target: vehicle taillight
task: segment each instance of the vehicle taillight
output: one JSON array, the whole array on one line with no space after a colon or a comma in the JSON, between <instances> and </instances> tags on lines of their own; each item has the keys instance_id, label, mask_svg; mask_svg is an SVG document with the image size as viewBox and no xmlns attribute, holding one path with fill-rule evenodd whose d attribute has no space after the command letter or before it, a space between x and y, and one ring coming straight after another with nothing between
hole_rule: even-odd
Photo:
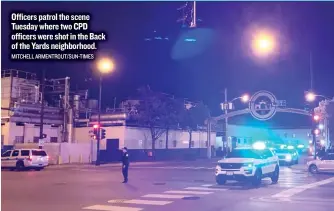
<instances>
[{"instance_id":1,"label":"vehicle taillight","mask_svg":"<svg viewBox=\"0 0 334 211\"><path fill-rule=\"evenodd\" d=\"M26 159L29 161L32 161L32 156L30 156Z\"/></svg>"},{"instance_id":2,"label":"vehicle taillight","mask_svg":"<svg viewBox=\"0 0 334 211\"><path fill-rule=\"evenodd\" d=\"M46 156L46 159L49 160L49 156Z\"/></svg>"}]
</instances>

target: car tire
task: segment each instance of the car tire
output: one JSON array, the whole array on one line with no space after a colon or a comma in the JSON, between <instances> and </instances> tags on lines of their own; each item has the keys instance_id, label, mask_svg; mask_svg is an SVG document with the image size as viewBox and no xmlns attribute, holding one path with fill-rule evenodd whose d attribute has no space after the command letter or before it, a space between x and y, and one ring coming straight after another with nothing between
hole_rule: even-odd
<instances>
[{"instance_id":1,"label":"car tire","mask_svg":"<svg viewBox=\"0 0 334 211\"><path fill-rule=\"evenodd\" d=\"M35 171L40 171L44 169L45 168L41 167L39 168L35 168Z\"/></svg>"},{"instance_id":2,"label":"car tire","mask_svg":"<svg viewBox=\"0 0 334 211\"><path fill-rule=\"evenodd\" d=\"M275 168L275 171L274 171L272 176L271 177L272 184L276 184L278 182L279 178L279 168L277 165Z\"/></svg>"},{"instance_id":3,"label":"car tire","mask_svg":"<svg viewBox=\"0 0 334 211\"><path fill-rule=\"evenodd\" d=\"M295 164L299 164L299 160L297 159L295 163Z\"/></svg>"},{"instance_id":4,"label":"car tire","mask_svg":"<svg viewBox=\"0 0 334 211\"><path fill-rule=\"evenodd\" d=\"M314 164L313 164L309 166L309 172L313 174L314 174L318 173L318 169L316 165Z\"/></svg>"},{"instance_id":5,"label":"car tire","mask_svg":"<svg viewBox=\"0 0 334 211\"><path fill-rule=\"evenodd\" d=\"M252 180L252 185L256 187L260 186L261 185L262 177L262 171L259 169L257 169L254 176Z\"/></svg>"},{"instance_id":6,"label":"car tire","mask_svg":"<svg viewBox=\"0 0 334 211\"><path fill-rule=\"evenodd\" d=\"M216 183L219 185L224 185L226 183L226 179L225 179L221 176L216 176Z\"/></svg>"},{"instance_id":7,"label":"car tire","mask_svg":"<svg viewBox=\"0 0 334 211\"><path fill-rule=\"evenodd\" d=\"M16 164L16 170L18 171L22 171L25 167L23 162L22 161L18 161Z\"/></svg>"}]
</instances>

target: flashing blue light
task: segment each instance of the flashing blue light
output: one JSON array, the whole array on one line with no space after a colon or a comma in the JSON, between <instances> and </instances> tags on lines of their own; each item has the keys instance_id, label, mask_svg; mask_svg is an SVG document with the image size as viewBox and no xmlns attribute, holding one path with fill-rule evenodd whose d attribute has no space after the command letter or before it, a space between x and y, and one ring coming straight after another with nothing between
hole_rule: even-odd
<instances>
[{"instance_id":1,"label":"flashing blue light","mask_svg":"<svg viewBox=\"0 0 334 211\"><path fill-rule=\"evenodd\" d=\"M304 145L301 144L296 147L298 148L304 148Z\"/></svg>"},{"instance_id":2,"label":"flashing blue light","mask_svg":"<svg viewBox=\"0 0 334 211\"><path fill-rule=\"evenodd\" d=\"M256 142L253 144L253 148L258 150L262 150L266 148L265 144L262 142Z\"/></svg>"},{"instance_id":3,"label":"flashing blue light","mask_svg":"<svg viewBox=\"0 0 334 211\"><path fill-rule=\"evenodd\" d=\"M187 38L183 41L190 42L196 42L196 39L191 38Z\"/></svg>"},{"instance_id":4,"label":"flashing blue light","mask_svg":"<svg viewBox=\"0 0 334 211\"><path fill-rule=\"evenodd\" d=\"M289 146L286 148L290 149L294 149L294 146Z\"/></svg>"}]
</instances>

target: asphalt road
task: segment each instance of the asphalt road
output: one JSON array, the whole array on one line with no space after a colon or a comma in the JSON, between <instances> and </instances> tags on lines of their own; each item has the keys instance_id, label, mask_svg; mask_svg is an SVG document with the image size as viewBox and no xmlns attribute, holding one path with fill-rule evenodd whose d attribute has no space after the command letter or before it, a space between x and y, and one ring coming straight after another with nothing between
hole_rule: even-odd
<instances>
[{"instance_id":1,"label":"asphalt road","mask_svg":"<svg viewBox=\"0 0 334 211\"><path fill-rule=\"evenodd\" d=\"M35 171L13 172L3 170L1 175L2 185L2 211L77 211L90 210L95 211L99 210L108 211L179 211L183 210L204 211L260 211L264 210L277 211L294 211L298 210L309 211L332 211L334 204L334 175L328 174L311 175L301 168L295 168L281 167L279 184L272 185L269 180L264 179L261 187L256 188L240 183L229 183L223 186L216 185L214 179L214 166L212 162L198 161L200 162L165 163L138 165L130 165L129 184L122 184L120 166L73 166L51 167L39 172Z\"/></svg>"}]
</instances>

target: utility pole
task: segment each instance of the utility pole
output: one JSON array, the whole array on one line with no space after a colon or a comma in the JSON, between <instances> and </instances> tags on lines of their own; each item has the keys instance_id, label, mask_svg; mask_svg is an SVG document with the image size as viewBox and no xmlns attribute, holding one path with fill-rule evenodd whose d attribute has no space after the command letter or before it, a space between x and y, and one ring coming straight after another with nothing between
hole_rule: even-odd
<instances>
[{"instance_id":1,"label":"utility pole","mask_svg":"<svg viewBox=\"0 0 334 211\"><path fill-rule=\"evenodd\" d=\"M100 135L101 131L101 127L100 123L101 119L101 108L102 92L102 73L100 73L99 84L99 91L98 112L98 125L97 140L97 153L96 162L96 166L99 166L100 164L100 141L101 137Z\"/></svg>"},{"instance_id":2,"label":"utility pole","mask_svg":"<svg viewBox=\"0 0 334 211\"><path fill-rule=\"evenodd\" d=\"M41 86L41 102L40 119L40 127L39 144L39 148L42 149L43 147L43 139L45 138L43 132L43 127L44 121L43 123L44 117L44 100L45 84L45 70L42 71Z\"/></svg>"}]
</instances>

